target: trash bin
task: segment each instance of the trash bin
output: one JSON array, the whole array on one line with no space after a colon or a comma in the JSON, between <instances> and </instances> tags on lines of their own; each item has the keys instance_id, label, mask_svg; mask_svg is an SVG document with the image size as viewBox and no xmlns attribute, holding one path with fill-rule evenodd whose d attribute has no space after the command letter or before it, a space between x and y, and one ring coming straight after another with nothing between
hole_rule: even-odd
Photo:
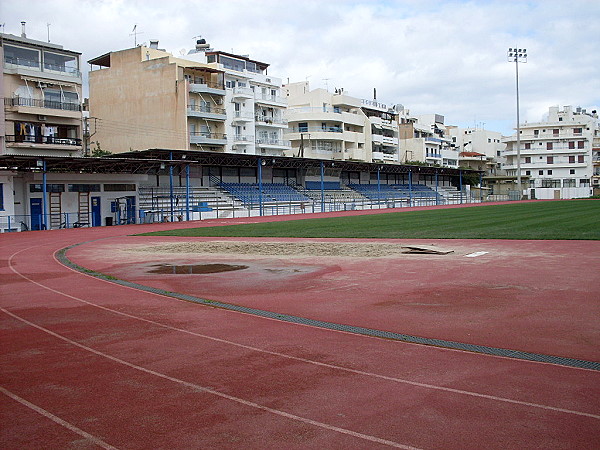
<instances>
[{"instance_id":1,"label":"trash bin","mask_svg":"<svg viewBox=\"0 0 600 450\"><path fill-rule=\"evenodd\" d=\"M105 217L105 225L108 226L112 226L113 224L113 217Z\"/></svg>"}]
</instances>

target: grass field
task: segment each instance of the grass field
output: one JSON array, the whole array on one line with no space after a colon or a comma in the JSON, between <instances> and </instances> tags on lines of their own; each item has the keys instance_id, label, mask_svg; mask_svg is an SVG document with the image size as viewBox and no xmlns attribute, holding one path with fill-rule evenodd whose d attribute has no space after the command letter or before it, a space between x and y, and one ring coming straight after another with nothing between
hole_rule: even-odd
<instances>
[{"instance_id":1,"label":"grass field","mask_svg":"<svg viewBox=\"0 0 600 450\"><path fill-rule=\"evenodd\" d=\"M559 201L517 203L498 205L485 205L465 208L394 212L372 215L296 220L277 222L199 228L150 233L146 235L233 237L294 237L317 238L368 238L495 239L560 240L600 240L600 200L567 200Z\"/></svg>"}]
</instances>

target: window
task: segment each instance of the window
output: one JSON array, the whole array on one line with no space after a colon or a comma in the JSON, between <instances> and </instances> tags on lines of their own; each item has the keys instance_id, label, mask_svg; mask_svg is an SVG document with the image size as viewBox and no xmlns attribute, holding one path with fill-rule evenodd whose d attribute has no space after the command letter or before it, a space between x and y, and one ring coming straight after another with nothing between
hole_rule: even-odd
<instances>
[{"instance_id":1,"label":"window","mask_svg":"<svg viewBox=\"0 0 600 450\"><path fill-rule=\"evenodd\" d=\"M526 170L526 174L527 176L531 175L531 171L530 170Z\"/></svg>"},{"instance_id":2,"label":"window","mask_svg":"<svg viewBox=\"0 0 600 450\"><path fill-rule=\"evenodd\" d=\"M69 184L68 187L68 191L71 192L100 192L100 184Z\"/></svg>"},{"instance_id":3,"label":"window","mask_svg":"<svg viewBox=\"0 0 600 450\"><path fill-rule=\"evenodd\" d=\"M551 142L547 142L547 150L552 150L553 148L553 143Z\"/></svg>"},{"instance_id":4,"label":"window","mask_svg":"<svg viewBox=\"0 0 600 450\"><path fill-rule=\"evenodd\" d=\"M298 132L302 133L303 132L308 132L308 124L307 122L303 122L298 124Z\"/></svg>"},{"instance_id":5,"label":"window","mask_svg":"<svg viewBox=\"0 0 600 450\"><path fill-rule=\"evenodd\" d=\"M578 144L577 147L579 149L583 149L585 144L585 141L578 141L577 144Z\"/></svg>"},{"instance_id":6,"label":"window","mask_svg":"<svg viewBox=\"0 0 600 450\"><path fill-rule=\"evenodd\" d=\"M568 144L568 148L570 149L574 149L575 147L575 142L573 141L569 141Z\"/></svg>"},{"instance_id":7,"label":"window","mask_svg":"<svg viewBox=\"0 0 600 450\"><path fill-rule=\"evenodd\" d=\"M136 191L136 185L134 184L104 184L104 190L105 192L126 191Z\"/></svg>"},{"instance_id":8,"label":"window","mask_svg":"<svg viewBox=\"0 0 600 450\"><path fill-rule=\"evenodd\" d=\"M548 175L552 175L553 174L553 170L547 170L547 173Z\"/></svg>"},{"instance_id":9,"label":"window","mask_svg":"<svg viewBox=\"0 0 600 450\"><path fill-rule=\"evenodd\" d=\"M78 65L78 57L71 55L66 55L54 53L52 52L44 51L43 55L44 59L44 69L49 70L61 72L65 72L69 74L77 75L79 74Z\"/></svg>"},{"instance_id":10,"label":"window","mask_svg":"<svg viewBox=\"0 0 600 450\"><path fill-rule=\"evenodd\" d=\"M531 157L525 157L525 163L529 164L530 162L531 164Z\"/></svg>"},{"instance_id":11,"label":"window","mask_svg":"<svg viewBox=\"0 0 600 450\"><path fill-rule=\"evenodd\" d=\"M537 136L535 137L539 136L539 130L534 130L534 136Z\"/></svg>"},{"instance_id":12,"label":"window","mask_svg":"<svg viewBox=\"0 0 600 450\"><path fill-rule=\"evenodd\" d=\"M584 163L584 155L578 155L578 163Z\"/></svg>"},{"instance_id":13,"label":"window","mask_svg":"<svg viewBox=\"0 0 600 450\"><path fill-rule=\"evenodd\" d=\"M570 169L569 173L571 174L575 174L575 169Z\"/></svg>"},{"instance_id":14,"label":"window","mask_svg":"<svg viewBox=\"0 0 600 450\"><path fill-rule=\"evenodd\" d=\"M553 129L553 134L554 136L558 136L559 134L559 129Z\"/></svg>"},{"instance_id":15,"label":"window","mask_svg":"<svg viewBox=\"0 0 600 450\"><path fill-rule=\"evenodd\" d=\"M531 143L525 143L525 149L531 149Z\"/></svg>"},{"instance_id":16,"label":"window","mask_svg":"<svg viewBox=\"0 0 600 450\"><path fill-rule=\"evenodd\" d=\"M556 180L545 179L541 180L541 187L544 188L560 188L561 186L561 180Z\"/></svg>"},{"instance_id":17,"label":"window","mask_svg":"<svg viewBox=\"0 0 600 450\"><path fill-rule=\"evenodd\" d=\"M564 179L563 182L563 187L576 187L576 180L574 179Z\"/></svg>"},{"instance_id":18,"label":"window","mask_svg":"<svg viewBox=\"0 0 600 450\"><path fill-rule=\"evenodd\" d=\"M539 175L543 175L543 170L539 170L538 173Z\"/></svg>"},{"instance_id":19,"label":"window","mask_svg":"<svg viewBox=\"0 0 600 450\"><path fill-rule=\"evenodd\" d=\"M574 128L573 132L574 132L575 135L581 135L582 133L582 128Z\"/></svg>"},{"instance_id":20,"label":"window","mask_svg":"<svg viewBox=\"0 0 600 450\"><path fill-rule=\"evenodd\" d=\"M573 155L569 156L569 163L575 163L575 157L576 156Z\"/></svg>"},{"instance_id":21,"label":"window","mask_svg":"<svg viewBox=\"0 0 600 450\"><path fill-rule=\"evenodd\" d=\"M590 180L588 179L580 179L580 187L588 187L590 184Z\"/></svg>"},{"instance_id":22,"label":"window","mask_svg":"<svg viewBox=\"0 0 600 450\"><path fill-rule=\"evenodd\" d=\"M28 67L40 68L40 55L39 51L25 48L17 47L10 45L5 44L3 47L4 49L4 59L5 63Z\"/></svg>"},{"instance_id":23,"label":"window","mask_svg":"<svg viewBox=\"0 0 600 450\"><path fill-rule=\"evenodd\" d=\"M46 184L46 192L65 192L65 188L64 184ZM32 193L36 193L43 192L43 185L41 184L31 184L30 187L30 192Z\"/></svg>"},{"instance_id":24,"label":"window","mask_svg":"<svg viewBox=\"0 0 600 450\"><path fill-rule=\"evenodd\" d=\"M552 156L548 156L547 159L547 164L553 164L554 162L554 157Z\"/></svg>"}]
</instances>

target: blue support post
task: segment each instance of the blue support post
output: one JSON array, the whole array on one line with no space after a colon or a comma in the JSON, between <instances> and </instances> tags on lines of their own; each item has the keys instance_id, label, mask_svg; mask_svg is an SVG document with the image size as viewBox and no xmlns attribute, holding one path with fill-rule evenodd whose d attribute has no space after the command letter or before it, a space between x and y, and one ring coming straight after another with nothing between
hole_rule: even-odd
<instances>
[{"instance_id":1,"label":"blue support post","mask_svg":"<svg viewBox=\"0 0 600 450\"><path fill-rule=\"evenodd\" d=\"M173 166L172 163L169 167L169 171L170 191L170 212L171 222L175 221L174 220L174 202L173 181ZM170 154L169 159L172 160L173 158L172 152L170 152Z\"/></svg>"},{"instance_id":2,"label":"blue support post","mask_svg":"<svg viewBox=\"0 0 600 450\"><path fill-rule=\"evenodd\" d=\"M190 221L190 207L189 203L190 195L190 166L188 163L186 166L186 221Z\"/></svg>"},{"instance_id":3,"label":"blue support post","mask_svg":"<svg viewBox=\"0 0 600 450\"><path fill-rule=\"evenodd\" d=\"M260 216L263 216L263 199L262 190L263 192L262 183L262 168L263 160L262 158L258 158L258 173L259 195L259 212Z\"/></svg>"},{"instance_id":4,"label":"blue support post","mask_svg":"<svg viewBox=\"0 0 600 450\"><path fill-rule=\"evenodd\" d=\"M460 169L459 172L459 180L460 198L460 204L464 203L463 202L463 194L462 189L463 185L462 184L462 169Z\"/></svg>"},{"instance_id":5,"label":"blue support post","mask_svg":"<svg viewBox=\"0 0 600 450\"><path fill-rule=\"evenodd\" d=\"M46 166L46 162L44 159L43 164L43 176L42 195L43 193L42 202L43 209L42 212L43 215L42 220L42 229L48 229L47 206L47 183Z\"/></svg>"},{"instance_id":6,"label":"blue support post","mask_svg":"<svg viewBox=\"0 0 600 450\"><path fill-rule=\"evenodd\" d=\"M409 169L409 206L412 206L412 169Z\"/></svg>"},{"instance_id":7,"label":"blue support post","mask_svg":"<svg viewBox=\"0 0 600 450\"><path fill-rule=\"evenodd\" d=\"M438 186L438 172L436 168L435 175L435 184L436 202L436 207L439 203Z\"/></svg>"},{"instance_id":8,"label":"blue support post","mask_svg":"<svg viewBox=\"0 0 600 450\"><path fill-rule=\"evenodd\" d=\"M320 163L320 174L321 194L321 212L325 212L324 190L324 163L322 160Z\"/></svg>"},{"instance_id":9,"label":"blue support post","mask_svg":"<svg viewBox=\"0 0 600 450\"><path fill-rule=\"evenodd\" d=\"M380 177L380 173L381 167L378 167L377 171L377 175L378 193L378 204L380 208L381 194L381 190Z\"/></svg>"}]
</instances>

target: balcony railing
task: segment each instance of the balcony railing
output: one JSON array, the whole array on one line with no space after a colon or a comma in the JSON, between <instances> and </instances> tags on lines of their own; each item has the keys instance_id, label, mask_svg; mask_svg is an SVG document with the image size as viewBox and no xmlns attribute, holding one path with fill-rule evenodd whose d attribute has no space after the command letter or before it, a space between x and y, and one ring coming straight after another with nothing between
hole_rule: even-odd
<instances>
[{"instance_id":1,"label":"balcony railing","mask_svg":"<svg viewBox=\"0 0 600 450\"><path fill-rule=\"evenodd\" d=\"M298 133L321 132L327 132L342 133L343 131L344 130L340 127L335 126L331 127L292 127L289 131L289 132Z\"/></svg>"},{"instance_id":2,"label":"balcony railing","mask_svg":"<svg viewBox=\"0 0 600 450\"><path fill-rule=\"evenodd\" d=\"M263 138L259 138L257 139L256 140L256 144L259 145L267 145L283 147L289 147L290 145L290 141L277 139Z\"/></svg>"},{"instance_id":3,"label":"balcony railing","mask_svg":"<svg viewBox=\"0 0 600 450\"><path fill-rule=\"evenodd\" d=\"M287 125L288 121L285 119L262 116L258 116L258 114L255 118L256 122L267 124L283 125Z\"/></svg>"},{"instance_id":4,"label":"balcony railing","mask_svg":"<svg viewBox=\"0 0 600 450\"><path fill-rule=\"evenodd\" d=\"M222 133L216 133L200 131L198 132L190 132L190 137L196 137L208 139L223 140L227 138L226 134Z\"/></svg>"},{"instance_id":5,"label":"balcony railing","mask_svg":"<svg viewBox=\"0 0 600 450\"><path fill-rule=\"evenodd\" d=\"M243 87L234 87L232 90L234 97L239 96L248 97L252 97L254 96L254 92L251 88Z\"/></svg>"},{"instance_id":6,"label":"balcony railing","mask_svg":"<svg viewBox=\"0 0 600 450\"><path fill-rule=\"evenodd\" d=\"M221 108L218 108L207 105L188 105L188 110L194 112L198 112L216 114L224 115L226 114L226 110Z\"/></svg>"},{"instance_id":7,"label":"balcony railing","mask_svg":"<svg viewBox=\"0 0 600 450\"><path fill-rule=\"evenodd\" d=\"M20 58L14 58L6 56L4 57L5 67L7 68L24 67L40 71L42 69L41 64L39 60L35 60ZM69 76L77 77L81 77L81 72L76 68L68 67L60 65L56 65L47 63L44 63L44 71L57 72L61 74L65 74Z\"/></svg>"},{"instance_id":8,"label":"balcony railing","mask_svg":"<svg viewBox=\"0 0 600 450\"><path fill-rule=\"evenodd\" d=\"M254 115L250 113L243 113L239 111L235 111L234 114L234 119L236 119L240 121L252 121L254 117Z\"/></svg>"},{"instance_id":9,"label":"balcony railing","mask_svg":"<svg viewBox=\"0 0 600 450\"><path fill-rule=\"evenodd\" d=\"M5 98L5 106L21 106L28 107L45 108L61 110L72 111L81 111L81 104L77 103L73 103L56 101L37 99L19 97L13 98Z\"/></svg>"},{"instance_id":10,"label":"balcony railing","mask_svg":"<svg viewBox=\"0 0 600 450\"><path fill-rule=\"evenodd\" d=\"M251 142L254 140L254 136L252 135L235 135L234 137L234 141L237 142Z\"/></svg>"},{"instance_id":11,"label":"balcony railing","mask_svg":"<svg viewBox=\"0 0 600 450\"><path fill-rule=\"evenodd\" d=\"M7 143L33 143L37 144L58 145L81 146L81 139L75 138L61 138L49 136L40 136L18 135L6 135L5 138Z\"/></svg>"}]
</instances>

